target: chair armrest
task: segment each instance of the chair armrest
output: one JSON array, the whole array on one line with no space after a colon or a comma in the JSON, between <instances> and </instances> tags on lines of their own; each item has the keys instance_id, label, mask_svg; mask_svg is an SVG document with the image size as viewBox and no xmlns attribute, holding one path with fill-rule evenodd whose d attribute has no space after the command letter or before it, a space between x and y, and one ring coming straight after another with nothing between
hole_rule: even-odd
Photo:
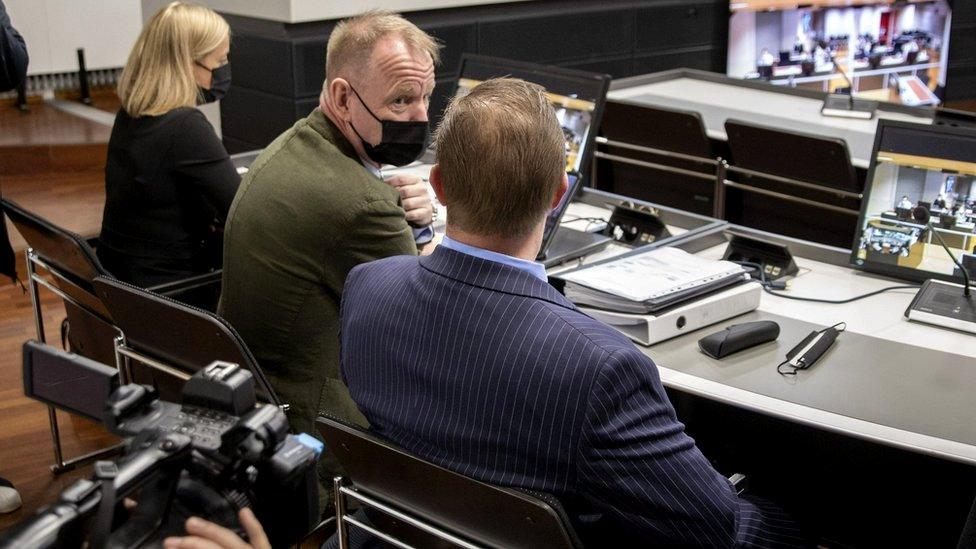
<instances>
[{"instance_id":1,"label":"chair armrest","mask_svg":"<svg viewBox=\"0 0 976 549\"><path fill-rule=\"evenodd\" d=\"M741 495L748 490L749 485L749 481L747 476L740 473L736 473L727 478L738 495Z\"/></svg>"}]
</instances>

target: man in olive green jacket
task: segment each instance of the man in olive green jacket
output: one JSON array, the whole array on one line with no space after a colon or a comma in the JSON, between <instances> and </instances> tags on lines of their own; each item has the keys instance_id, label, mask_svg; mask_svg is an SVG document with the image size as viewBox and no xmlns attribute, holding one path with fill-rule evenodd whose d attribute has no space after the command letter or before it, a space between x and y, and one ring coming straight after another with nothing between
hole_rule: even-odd
<instances>
[{"instance_id":1,"label":"man in olive green jacket","mask_svg":"<svg viewBox=\"0 0 976 549\"><path fill-rule=\"evenodd\" d=\"M427 109L434 81L433 68L438 58L438 46L428 35L399 16L382 12L370 12L336 26L328 44L326 79L318 108L272 142L253 163L232 204L225 229L223 291L218 312L240 333L281 399L291 407L288 414L293 430L319 436L313 420L320 413L365 425L365 420L354 405L339 374L339 307L346 274L358 264L393 255L416 255L420 244L431 237L432 204L422 179L399 175L384 182L379 170L381 164L406 164L418 156L426 145ZM319 474L322 487L328 486L337 469L332 457L324 454Z\"/></svg>"}]
</instances>

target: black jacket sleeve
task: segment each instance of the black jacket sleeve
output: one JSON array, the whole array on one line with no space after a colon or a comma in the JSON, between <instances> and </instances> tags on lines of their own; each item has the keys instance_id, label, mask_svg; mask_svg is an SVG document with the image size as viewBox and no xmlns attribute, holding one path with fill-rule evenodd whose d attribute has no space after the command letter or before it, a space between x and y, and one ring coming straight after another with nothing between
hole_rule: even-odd
<instances>
[{"instance_id":1,"label":"black jacket sleeve","mask_svg":"<svg viewBox=\"0 0 976 549\"><path fill-rule=\"evenodd\" d=\"M2 0L0 0L0 92L10 90L19 86L26 76L28 61L28 56L24 39L12 26Z\"/></svg>"},{"instance_id":2,"label":"black jacket sleeve","mask_svg":"<svg viewBox=\"0 0 976 549\"><path fill-rule=\"evenodd\" d=\"M201 111L193 109L184 117L174 145L174 170L183 176L183 180L189 180L209 203L220 220L225 221L241 179L213 128Z\"/></svg>"}]
</instances>

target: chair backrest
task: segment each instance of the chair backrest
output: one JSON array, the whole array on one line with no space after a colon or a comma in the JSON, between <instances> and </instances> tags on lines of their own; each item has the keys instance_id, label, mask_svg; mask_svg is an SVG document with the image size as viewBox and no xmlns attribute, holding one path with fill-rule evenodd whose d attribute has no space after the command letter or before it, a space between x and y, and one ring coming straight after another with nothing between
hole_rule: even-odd
<instances>
[{"instance_id":1,"label":"chair backrest","mask_svg":"<svg viewBox=\"0 0 976 549\"><path fill-rule=\"evenodd\" d=\"M534 495L518 490L490 485L459 474L411 455L363 430L329 418L319 417L316 422L328 448L336 457L357 490L419 520L456 534L474 543L490 547L523 548L569 548L582 546L561 507L555 499L544 494Z\"/></svg>"},{"instance_id":2,"label":"chair backrest","mask_svg":"<svg viewBox=\"0 0 976 549\"><path fill-rule=\"evenodd\" d=\"M112 278L100 276L94 280L95 292L104 302L119 329L123 332L127 346L139 353L181 370L191 375L216 360L235 363L251 371L255 378L259 399L277 405L281 404L264 374L241 338L231 326L217 315L172 299Z\"/></svg>"},{"instance_id":3,"label":"chair backrest","mask_svg":"<svg viewBox=\"0 0 976 549\"><path fill-rule=\"evenodd\" d=\"M7 199L0 199L4 212L8 217L40 260L55 270L57 286L68 296L104 320L111 320L110 315L101 302L93 293L92 282L96 276L109 274L99 262L94 252L83 237L60 227Z\"/></svg>"},{"instance_id":4,"label":"chair backrest","mask_svg":"<svg viewBox=\"0 0 976 549\"><path fill-rule=\"evenodd\" d=\"M4 211L32 249L47 263L82 282L90 283L96 276L108 274L99 262L94 252L83 237L62 228L27 210L18 204L8 199L0 199Z\"/></svg>"},{"instance_id":5,"label":"chair backrest","mask_svg":"<svg viewBox=\"0 0 976 549\"><path fill-rule=\"evenodd\" d=\"M619 101L607 101L599 133L608 141L597 145L594 186L602 190L705 215L714 214L716 156L705 130L701 117L697 112L669 109ZM672 156L667 153L676 153L702 159L704 162ZM664 153L638 150L627 145L653 149Z\"/></svg>"},{"instance_id":6,"label":"chair backrest","mask_svg":"<svg viewBox=\"0 0 976 549\"><path fill-rule=\"evenodd\" d=\"M830 188L857 193L863 192L863 182L857 178L846 142L838 138L823 137L797 132L783 130L730 119L725 124L732 166L782 177L789 178Z\"/></svg>"},{"instance_id":7,"label":"chair backrest","mask_svg":"<svg viewBox=\"0 0 976 549\"><path fill-rule=\"evenodd\" d=\"M611 140L705 158L714 158L701 116L696 112L615 101L606 101L599 134Z\"/></svg>"}]
</instances>

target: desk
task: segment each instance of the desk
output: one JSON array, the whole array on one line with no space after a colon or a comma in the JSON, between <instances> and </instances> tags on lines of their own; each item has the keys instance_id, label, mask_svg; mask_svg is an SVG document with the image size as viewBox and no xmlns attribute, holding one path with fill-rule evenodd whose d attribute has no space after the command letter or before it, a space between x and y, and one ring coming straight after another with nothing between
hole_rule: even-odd
<instances>
[{"instance_id":1,"label":"desk","mask_svg":"<svg viewBox=\"0 0 976 549\"><path fill-rule=\"evenodd\" d=\"M641 350L654 360L680 417L709 459L748 472L770 494L829 537L858 546L953 546L976 489L976 352L976 337L907 321L902 315L916 291L898 290L841 306L802 302L764 294L758 310ZM729 231L789 245L800 270L788 293L837 300L898 283L846 267L848 251L728 226L724 229L701 233L676 245L704 257L721 258ZM697 339L729 325L760 319L777 321L781 328L779 339L718 361L697 350ZM810 332L844 321L848 328L816 365L792 378L780 376L775 369L789 350Z\"/></svg>"},{"instance_id":2,"label":"desk","mask_svg":"<svg viewBox=\"0 0 976 549\"><path fill-rule=\"evenodd\" d=\"M897 290L848 304L838 305L805 302L764 294L759 311L751 316L778 319L784 331L775 345L753 349L738 358L716 361L698 352L695 343L702 334L691 334L646 349L647 354L657 361L677 388L700 390L704 387L720 396L730 385L743 404L762 407L773 413L858 437L976 465L976 423L970 420L976 412L976 337L905 320L903 314L917 291ZM839 300L893 285L898 282L846 267L847 250L819 247L836 262L819 261L794 253L800 272L790 283L789 294ZM847 321L847 338L842 334L833 350L808 372L800 373L793 384L776 373L775 368L788 350L812 330ZM719 259L727 246L723 242L697 252L702 257ZM729 373L739 367L757 367L762 362L765 371ZM871 393L878 398L859 402L847 397ZM701 331L707 334L721 328L717 325ZM835 395L821 392L825 387L833 387ZM919 408L932 411L924 415L914 414ZM752 231L735 228L735 232L755 235ZM852 357L860 357L861 363L851 362ZM744 318L725 323L730 324L748 320ZM803 386L816 391L812 396Z\"/></svg>"},{"instance_id":3,"label":"desk","mask_svg":"<svg viewBox=\"0 0 976 549\"><path fill-rule=\"evenodd\" d=\"M854 166L868 168L878 118L928 124L932 122L934 110L925 108L913 108L891 104L879 104L876 119L864 120L824 117L820 112L825 94L808 90L780 87L753 81L745 81L707 72L682 69L616 80L611 83L608 99L695 111L701 113L709 138L726 141L724 124L727 119L734 118L753 123L843 139L847 142Z\"/></svg>"}]
</instances>

